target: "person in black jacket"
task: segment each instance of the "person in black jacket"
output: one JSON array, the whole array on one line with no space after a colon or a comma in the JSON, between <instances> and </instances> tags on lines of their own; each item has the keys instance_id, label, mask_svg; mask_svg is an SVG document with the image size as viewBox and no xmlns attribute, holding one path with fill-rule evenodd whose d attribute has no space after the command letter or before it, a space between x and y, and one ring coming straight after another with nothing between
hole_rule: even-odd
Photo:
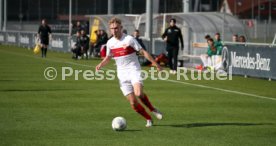
<instances>
[{"instance_id":1,"label":"person in black jacket","mask_svg":"<svg viewBox=\"0 0 276 146\"><path fill-rule=\"evenodd\" d=\"M84 55L85 54L86 59L88 59L88 55L89 43L89 38L86 34L85 30L82 29L81 32L80 43L81 51Z\"/></svg>"},{"instance_id":2,"label":"person in black jacket","mask_svg":"<svg viewBox=\"0 0 276 146\"><path fill-rule=\"evenodd\" d=\"M181 43L181 49L182 51L184 47L182 34L180 28L179 28L174 24L176 24L176 20L174 19L170 19L170 25L165 31L162 36L162 37L166 42L167 44L166 49L168 53L169 62L170 72L170 73L175 74L176 74L177 67L177 63L179 47L179 39Z\"/></svg>"},{"instance_id":3,"label":"person in black jacket","mask_svg":"<svg viewBox=\"0 0 276 146\"><path fill-rule=\"evenodd\" d=\"M140 44L142 48L146 50L146 48L141 38L140 39L140 35L139 30L136 29L133 33L133 36L139 44Z\"/></svg>"},{"instance_id":4,"label":"person in black jacket","mask_svg":"<svg viewBox=\"0 0 276 146\"><path fill-rule=\"evenodd\" d=\"M82 28L83 30L84 28L81 23L80 21L77 21L75 25L73 25L73 28L72 33L75 34L78 32L81 32Z\"/></svg>"},{"instance_id":5,"label":"person in black jacket","mask_svg":"<svg viewBox=\"0 0 276 146\"><path fill-rule=\"evenodd\" d=\"M38 35L40 39L41 46L42 58L44 57L44 58L46 57L47 49L47 48L49 44L49 38L51 38L51 29L48 24L47 25L46 19L42 19L41 24L39 27L38 31Z\"/></svg>"},{"instance_id":6,"label":"person in black jacket","mask_svg":"<svg viewBox=\"0 0 276 146\"><path fill-rule=\"evenodd\" d=\"M95 45L94 45L96 56L98 56L102 47L102 46L106 44L109 38L108 39L108 34L103 30L102 29L98 30L99 32L97 37L97 41Z\"/></svg>"},{"instance_id":7,"label":"person in black jacket","mask_svg":"<svg viewBox=\"0 0 276 146\"><path fill-rule=\"evenodd\" d=\"M76 33L76 42L73 47L72 50L73 54L72 58L74 59L78 59L79 56L81 56L81 51L80 40L81 34L78 30Z\"/></svg>"}]
</instances>

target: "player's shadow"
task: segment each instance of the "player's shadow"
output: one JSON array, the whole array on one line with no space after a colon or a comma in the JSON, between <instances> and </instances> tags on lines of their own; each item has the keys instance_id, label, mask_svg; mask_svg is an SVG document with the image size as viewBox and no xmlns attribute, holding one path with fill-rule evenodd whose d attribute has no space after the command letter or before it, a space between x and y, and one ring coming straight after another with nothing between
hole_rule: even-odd
<instances>
[{"instance_id":1,"label":"player's shadow","mask_svg":"<svg viewBox=\"0 0 276 146\"><path fill-rule=\"evenodd\" d=\"M143 130L133 129L125 129L127 130L123 130L123 132L139 132Z\"/></svg>"},{"instance_id":2,"label":"player's shadow","mask_svg":"<svg viewBox=\"0 0 276 146\"><path fill-rule=\"evenodd\" d=\"M204 127L219 126L252 126L267 125L275 125L271 123L188 123L186 124L175 124L159 125L153 125L156 126L166 126L178 128L191 128Z\"/></svg>"}]
</instances>

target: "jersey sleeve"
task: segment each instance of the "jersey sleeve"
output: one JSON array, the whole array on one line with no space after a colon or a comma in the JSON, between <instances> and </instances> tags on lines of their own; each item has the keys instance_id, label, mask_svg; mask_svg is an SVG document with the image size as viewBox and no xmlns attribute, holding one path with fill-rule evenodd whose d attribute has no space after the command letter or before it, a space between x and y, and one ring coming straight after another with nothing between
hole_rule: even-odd
<instances>
[{"instance_id":1,"label":"jersey sleeve","mask_svg":"<svg viewBox=\"0 0 276 146\"><path fill-rule=\"evenodd\" d=\"M106 46L106 56L107 56L111 57L112 55L110 47L110 43L107 43Z\"/></svg>"},{"instance_id":2,"label":"jersey sleeve","mask_svg":"<svg viewBox=\"0 0 276 146\"><path fill-rule=\"evenodd\" d=\"M136 51L140 51L142 49L141 45L137 42L137 40L132 37L130 40L130 46L134 48Z\"/></svg>"}]
</instances>

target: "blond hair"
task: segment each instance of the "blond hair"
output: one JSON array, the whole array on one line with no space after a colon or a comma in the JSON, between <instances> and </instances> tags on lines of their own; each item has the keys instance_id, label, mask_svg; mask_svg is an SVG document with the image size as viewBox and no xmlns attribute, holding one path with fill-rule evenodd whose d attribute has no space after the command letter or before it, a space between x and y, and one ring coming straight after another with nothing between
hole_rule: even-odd
<instances>
[{"instance_id":1,"label":"blond hair","mask_svg":"<svg viewBox=\"0 0 276 146\"><path fill-rule=\"evenodd\" d=\"M121 25L121 20L118 18L114 17L109 21L109 25L114 23L118 23L117 24Z\"/></svg>"}]
</instances>

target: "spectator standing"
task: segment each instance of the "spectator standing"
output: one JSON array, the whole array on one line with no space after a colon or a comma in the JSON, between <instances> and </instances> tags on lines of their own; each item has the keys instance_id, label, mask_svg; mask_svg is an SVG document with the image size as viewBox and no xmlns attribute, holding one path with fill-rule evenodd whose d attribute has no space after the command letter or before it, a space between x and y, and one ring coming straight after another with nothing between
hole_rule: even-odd
<instances>
[{"instance_id":1,"label":"spectator standing","mask_svg":"<svg viewBox=\"0 0 276 146\"><path fill-rule=\"evenodd\" d=\"M38 31L38 35L40 39L41 46L42 58L46 58L47 50L49 43L49 39L51 39L51 34L52 32L50 27L47 23L46 19L42 19L41 24L39 27Z\"/></svg>"},{"instance_id":2,"label":"spectator standing","mask_svg":"<svg viewBox=\"0 0 276 146\"><path fill-rule=\"evenodd\" d=\"M134 39L138 42L143 49L146 50L146 48L144 44L142 39L140 38L140 34L138 29L136 29L133 33L133 35ZM137 53L138 57L138 59L141 65L146 65L151 62L148 62L150 61L145 60L144 56L140 55L138 51Z\"/></svg>"},{"instance_id":3,"label":"spectator standing","mask_svg":"<svg viewBox=\"0 0 276 146\"><path fill-rule=\"evenodd\" d=\"M101 28L100 33L101 38L99 39L101 39L101 43L102 45L107 43L107 42L109 38L108 39L108 34L103 30Z\"/></svg>"},{"instance_id":4,"label":"spectator standing","mask_svg":"<svg viewBox=\"0 0 276 146\"><path fill-rule=\"evenodd\" d=\"M180 28L179 29L176 25L176 20L174 19L170 19L170 25L165 31L162 36L162 37L166 42L167 44L166 49L168 53L169 62L170 72L170 73L175 74L176 74L177 66L178 55L179 47L179 39L181 43L181 50L183 50L184 46L182 34Z\"/></svg>"},{"instance_id":5,"label":"spectator standing","mask_svg":"<svg viewBox=\"0 0 276 146\"><path fill-rule=\"evenodd\" d=\"M93 38L91 42L91 38L90 39L91 43L90 46L89 55L93 57L94 57L98 54L96 52L96 47L94 46L96 46L100 36L100 34L99 30L95 30L94 32L90 32L94 34L89 37L93 36L92 37Z\"/></svg>"},{"instance_id":6,"label":"spectator standing","mask_svg":"<svg viewBox=\"0 0 276 146\"><path fill-rule=\"evenodd\" d=\"M75 34L76 33L78 32L82 32L81 31L83 28L83 26L82 26L80 21L77 21L76 25L74 29Z\"/></svg>"},{"instance_id":7,"label":"spectator standing","mask_svg":"<svg viewBox=\"0 0 276 146\"><path fill-rule=\"evenodd\" d=\"M86 34L88 34L89 36L90 32L89 34L90 30L89 32L90 28L89 30L90 25L88 20L87 22L86 20L85 24L84 28L85 27Z\"/></svg>"},{"instance_id":8,"label":"spectator standing","mask_svg":"<svg viewBox=\"0 0 276 146\"><path fill-rule=\"evenodd\" d=\"M215 36L214 45L217 51L216 50L216 55L221 55L222 49L223 47L220 35L220 33L216 33Z\"/></svg>"},{"instance_id":9,"label":"spectator standing","mask_svg":"<svg viewBox=\"0 0 276 146\"><path fill-rule=\"evenodd\" d=\"M232 37L232 42L238 42L238 35L236 34L235 33Z\"/></svg>"},{"instance_id":10,"label":"spectator standing","mask_svg":"<svg viewBox=\"0 0 276 146\"><path fill-rule=\"evenodd\" d=\"M139 30L136 29L133 33L133 36L139 44L140 44L142 48L146 50L146 48L141 38L140 39L140 35Z\"/></svg>"},{"instance_id":11,"label":"spectator standing","mask_svg":"<svg viewBox=\"0 0 276 146\"><path fill-rule=\"evenodd\" d=\"M74 45L73 50L72 48L73 56L72 58L74 59L78 59L79 56L81 56L81 48L80 41L81 33L78 31L77 30L76 37L76 43Z\"/></svg>"},{"instance_id":12,"label":"spectator standing","mask_svg":"<svg viewBox=\"0 0 276 146\"><path fill-rule=\"evenodd\" d=\"M244 37L243 35L239 36L239 40L238 38L239 42L245 43L246 41L246 40L245 36Z\"/></svg>"},{"instance_id":13,"label":"spectator standing","mask_svg":"<svg viewBox=\"0 0 276 146\"><path fill-rule=\"evenodd\" d=\"M106 32L104 30L100 29L99 31L98 29L97 40L94 46L96 54L97 57L99 53L102 47L102 46L106 44L108 40L108 36Z\"/></svg>"},{"instance_id":14,"label":"spectator standing","mask_svg":"<svg viewBox=\"0 0 276 146\"><path fill-rule=\"evenodd\" d=\"M88 55L89 43L89 38L86 34L85 30L83 29L81 30L80 45L82 54L85 55L86 59L88 59Z\"/></svg>"}]
</instances>

